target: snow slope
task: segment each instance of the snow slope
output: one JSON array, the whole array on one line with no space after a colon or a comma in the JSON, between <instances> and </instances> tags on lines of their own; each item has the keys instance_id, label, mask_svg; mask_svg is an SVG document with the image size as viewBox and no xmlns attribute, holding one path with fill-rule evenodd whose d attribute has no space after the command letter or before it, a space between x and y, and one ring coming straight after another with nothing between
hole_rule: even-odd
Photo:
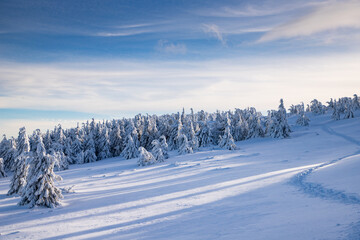
<instances>
[{"instance_id":1,"label":"snow slope","mask_svg":"<svg viewBox=\"0 0 360 240\"><path fill-rule=\"evenodd\" d=\"M63 206L53 209L20 207L16 205L20 198L6 196L10 178L0 179L0 239L360 239L360 118L337 121L331 121L329 115L312 117L310 127L295 127L290 139L254 139L236 143L240 150L231 151L214 148L203 149L193 154L178 156L174 153L166 163L145 167L136 167L137 159L127 160L120 158L113 158L89 164L71 166L69 170L58 172L64 179L58 187L69 187L74 185L75 193L64 194ZM296 119L290 119L291 124Z\"/></svg>"}]
</instances>

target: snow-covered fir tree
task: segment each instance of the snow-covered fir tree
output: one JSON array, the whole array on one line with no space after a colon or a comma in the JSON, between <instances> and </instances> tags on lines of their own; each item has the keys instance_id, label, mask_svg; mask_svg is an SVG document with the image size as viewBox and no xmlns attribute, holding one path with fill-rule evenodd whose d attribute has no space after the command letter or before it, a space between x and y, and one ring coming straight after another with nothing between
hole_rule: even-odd
<instances>
[{"instance_id":1,"label":"snow-covered fir tree","mask_svg":"<svg viewBox=\"0 0 360 240\"><path fill-rule=\"evenodd\" d=\"M3 158L0 158L0 178L5 177L7 176L4 169L4 165Z\"/></svg>"},{"instance_id":2,"label":"snow-covered fir tree","mask_svg":"<svg viewBox=\"0 0 360 240\"><path fill-rule=\"evenodd\" d=\"M60 205L60 199L63 198L62 194L60 189L55 186L54 180L58 180L62 179L53 172L54 166L54 161L53 157L48 154L46 154L46 150L43 143L42 136L39 134L37 137L37 147L30 162L30 167L31 169L26 186L24 190L21 194L22 197L18 205L25 205L29 204L30 207L39 206L43 206L51 208Z\"/></svg>"},{"instance_id":3,"label":"snow-covered fir tree","mask_svg":"<svg viewBox=\"0 0 360 240\"><path fill-rule=\"evenodd\" d=\"M166 138L163 134L161 137L160 135L159 141L161 145L162 151L163 154L165 159L168 159L169 158L168 149L168 145L166 139Z\"/></svg>"},{"instance_id":4,"label":"snow-covered fir tree","mask_svg":"<svg viewBox=\"0 0 360 240\"><path fill-rule=\"evenodd\" d=\"M330 109L334 108L334 101L332 97L330 100L331 101L326 102L328 103L328 108L332 108Z\"/></svg>"},{"instance_id":5,"label":"snow-covered fir tree","mask_svg":"<svg viewBox=\"0 0 360 240\"><path fill-rule=\"evenodd\" d=\"M153 140L152 143L153 147L152 150L152 154L158 163L159 162L164 162L165 160L165 158L161 144L158 140Z\"/></svg>"},{"instance_id":6,"label":"snow-covered fir tree","mask_svg":"<svg viewBox=\"0 0 360 240\"><path fill-rule=\"evenodd\" d=\"M139 150L139 158L137 164L138 162L138 166L144 166L151 165L157 162L153 155L149 152L143 147L139 147L138 152Z\"/></svg>"},{"instance_id":7,"label":"snow-covered fir tree","mask_svg":"<svg viewBox=\"0 0 360 240\"><path fill-rule=\"evenodd\" d=\"M340 114L339 105L336 101L335 99L333 106L333 112L331 118L335 120L340 120Z\"/></svg>"},{"instance_id":8,"label":"snow-covered fir tree","mask_svg":"<svg viewBox=\"0 0 360 240\"><path fill-rule=\"evenodd\" d=\"M347 102L345 108L345 112L344 119L354 118L353 106L351 102Z\"/></svg>"},{"instance_id":9,"label":"snow-covered fir tree","mask_svg":"<svg viewBox=\"0 0 360 240\"><path fill-rule=\"evenodd\" d=\"M211 135L212 137L212 142L214 145L218 145L220 137L221 136L224 134L225 128L228 123L227 122L229 119L226 117L228 116L226 112L225 117L224 119L223 115L219 112L221 111L217 111L215 117L215 122L212 127L212 131Z\"/></svg>"},{"instance_id":10,"label":"snow-covered fir tree","mask_svg":"<svg viewBox=\"0 0 360 240\"><path fill-rule=\"evenodd\" d=\"M126 159L130 159L138 157L139 155L138 149L137 149L132 136L129 134L126 139L125 146L124 150L122 152L122 156Z\"/></svg>"},{"instance_id":11,"label":"snow-covered fir tree","mask_svg":"<svg viewBox=\"0 0 360 240\"><path fill-rule=\"evenodd\" d=\"M105 127L104 127L101 134L99 139L98 142L99 146L98 147L99 152L98 155L98 160L104 159L112 157L112 155L110 151L110 142L108 133L108 129Z\"/></svg>"},{"instance_id":12,"label":"snow-covered fir tree","mask_svg":"<svg viewBox=\"0 0 360 240\"><path fill-rule=\"evenodd\" d=\"M248 138L250 129L248 122L243 116L239 128L237 130L242 132L240 133L239 131L238 135L239 133L239 141L242 140L244 140ZM241 135L241 139L240 137Z\"/></svg>"},{"instance_id":13,"label":"snow-covered fir tree","mask_svg":"<svg viewBox=\"0 0 360 240\"><path fill-rule=\"evenodd\" d=\"M63 152L55 151L54 149L50 148L50 150L48 152L49 155L53 157L54 161L54 169L59 171L61 170L65 170L69 168L69 162L68 158Z\"/></svg>"},{"instance_id":14,"label":"snow-covered fir tree","mask_svg":"<svg viewBox=\"0 0 360 240\"><path fill-rule=\"evenodd\" d=\"M315 114L324 114L326 110L326 106L324 106L321 102L316 99L315 99L313 100L312 100L310 104L310 108L311 112L313 112Z\"/></svg>"},{"instance_id":15,"label":"snow-covered fir tree","mask_svg":"<svg viewBox=\"0 0 360 240\"><path fill-rule=\"evenodd\" d=\"M181 134L178 138L179 148L178 150L179 154L184 154L193 153L193 149L191 147L185 134Z\"/></svg>"},{"instance_id":16,"label":"snow-covered fir tree","mask_svg":"<svg viewBox=\"0 0 360 240\"><path fill-rule=\"evenodd\" d=\"M0 156L2 159L5 155L7 151L9 143L5 134L4 133L2 141L0 143Z\"/></svg>"},{"instance_id":17,"label":"snow-covered fir tree","mask_svg":"<svg viewBox=\"0 0 360 240\"><path fill-rule=\"evenodd\" d=\"M200 129L198 133L197 134L200 148L201 147L206 147L211 145L212 143L211 129L210 128L208 125L208 123L204 121L205 122L200 122Z\"/></svg>"},{"instance_id":18,"label":"snow-covered fir tree","mask_svg":"<svg viewBox=\"0 0 360 240\"><path fill-rule=\"evenodd\" d=\"M12 169L14 173L11 180L10 189L8 192L8 195L16 194L20 194L24 187L25 187L27 179L28 169L27 160L31 157L29 140L27 135L25 127L23 127L19 129L19 133L17 143L18 141L18 147L15 160L14 159L13 169Z\"/></svg>"},{"instance_id":19,"label":"snow-covered fir tree","mask_svg":"<svg viewBox=\"0 0 360 240\"><path fill-rule=\"evenodd\" d=\"M304 126L308 126L310 121L308 117L306 115L304 109L304 103L302 103L301 106L300 110L299 108L298 118L296 122L297 125Z\"/></svg>"},{"instance_id":20,"label":"snow-covered fir tree","mask_svg":"<svg viewBox=\"0 0 360 240\"><path fill-rule=\"evenodd\" d=\"M110 136L110 146L111 152L114 157L120 156L123 149L123 139L121 135L121 128L119 124L118 125L114 120L113 124L116 124L116 125L111 132L109 138Z\"/></svg>"},{"instance_id":21,"label":"snow-covered fir tree","mask_svg":"<svg viewBox=\"0 0 360 240\"><path fill-rule=\"evenodd\" d=\"M220 137L219 145L221 148L225 148L229 150L235 150L237 149L233 138L231 134L230 126L226 126L225 129L224 135Z\"/></svg>"},{"instance_id":22,"label":"snow-covered fir tree","mask_svg":"<svg viewBox=\"0 0 360 240\"><path fill-rule=\"evenodd\" d=\"M97 159L97 157L95 153L96 152L95 148L95 144L92 135L91 131L86 137L85 135L84 144L84 163L86 163L95 162Z\"/></svg>"},{"instance_id":23,"label":"snow-covered fir tree","mask_svg":"<svg viewBox=\"0 0 360 240\"><path fill-rule=\"evenodd\" d=\"M4 156L3 155L4 165L6 171L11 170L13 171L13 167L16 161L16 159L18 155L18 153L16 145L16 141L13 137L8 140L8 144L7 149Z\"/></svg>"},{"instance_id":24,"label":"snow-covered fir tree","mask_svg":"<svg viewBox=\"0 0 360 240\"><path fill-rule=\"evenodd\" d=\"M80 164L84 163L84 153L82 147L82 143L77 134L76 136L75 134L74 139L71 144L71 156L72 162L76 164Z\"/></svg>"},{"instance_id":25,"label":"snow-covered fir tree","mask_svg":"<svg viewBox=\"0 0 360 240\"><path fill-rule=\"evenodd\" d=\"M156 125L156 121L154 118L154 117L147 116L144 120L144 124L142 134L140 141L141 146L145 147L146 149L150 149L153 140L158 139L159 135L159 133Z\"/></svg>"},{"instance_id":26,"label":"snow-covered fir tree","mask_svg":"<svg viewBox=\"0 0 360 240\"><path fill-rule=\"evenodd\" d=\"M194 128L193 123L194 122L190 121L188 131L188 140L190 145L193 150L197 150L199 146L198 136L197 138Z\"/></svg>"},{"instance_id":27,"label":"snow-covered fir tree","mask_svg":"<svg viewBox=\"0 0 360 240\"><path fill-rule=\"evenodd\" d=\"M352 103L354 111L355 110L359 110L360 108L360 101L356 93L355 95L354 93Z\"/></svg>"},{"instance_id":28,"label":"snow-covered fir tree","mask_svg":"<svg viewBox=\"0 0 360 240\"><path fill-rule=\"evenodd\" d=\"M274 138L286 138L290 136L291 131L287 121L286 111L283 102L281 98L278 111L272 113L271 123L269 125L269 135Z\"/></svg>"},{"instance_id":29,"label":"snow-covered fir tree","mask_svg":"<svg viewBox=\"0 0 360 240\"><path fill-rule=\"evenodd\" d=\"M17 140L17 154L18 156L24 153L25 152L29 152L30 150L30 145L28 137L26 133L26 131L25 127L23 127L19 129L19 134Z\"/></svg>"},{"instance_id":30,"label":"snow-covered fir tree","mask_svg":"<svg viewBox=\"0 0 360 240\"><path fill-rule=\"evenodd\" d=\"M250 115L248 122L249 120L248 129L249 129L247 139L251 138L255 138L264 137L265 133L262 127L260 119L260 116L258 116L258 113L257 113Z\"/></svg>"},{"instance_id":31,"label":"snow-covered fir tree","mask_svg":"<svg viewBox=\"0 0 360 240\"><path fill-rule=\"evenodd\" d=\"M181 144L181 138L180 140L181 135L185 134L184 127L183 128L183 123L182 119L185 117L182 115L184 114L184 110L183 110L183 114L180 116L183 116L177 120L177 123L176 134L174 138L175 138L175 142L173 146L173 149L179 149Z\"/></svg>"},{"instance_id":32,"label":"snow-covered fir tree","mask_svg":"<svg viewBox=\"0 0 360 240\"><path fill-rule=\"evenodd\" d=\"M52 144L53 140L52 140L50 131L48 129L47 131L43 138L44 144L46 151L50 151L48 150L52 149Z\"/></svg>"},{"instance_id":33,"label":"snow-covered fir tree","mask_svg":"<svg viewBox=\"0 0 360 240\"><path fill-rule=\"evenodd\" d=\"M59 124L54 130L54 140L53 145L56 145L52 147L55 151L64 151L64 149L66 137L64 134L64 130L63 130L61 125ZM36 150L36 142L34 145Z\"/></svg>"},{"instance_id":34,"label":"snow-covered fir tree","mask_svg":"<svg viewBox=\"0 0 360 240\"><path fill-rule=\"evenodd\" d=\"M19 155L16 159L13 169L14 173L11 180L10 187L9 191L8 191L7 195L20 194L21 194L27 183L28 170L29 170L28 160L32 158L32 153L30 152L24 152L23 154Z\"/></svg>"}]
</instances>

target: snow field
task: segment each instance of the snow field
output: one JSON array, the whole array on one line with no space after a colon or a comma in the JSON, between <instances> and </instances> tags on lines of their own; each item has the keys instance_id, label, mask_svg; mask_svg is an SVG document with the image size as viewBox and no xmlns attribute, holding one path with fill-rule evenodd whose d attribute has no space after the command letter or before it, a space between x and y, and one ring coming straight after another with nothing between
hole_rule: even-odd
<instances>
[{"instance_id":1,"label":"snow field","mask_svg":"<svg viewBox=\"0 0 360 240\"><path fill-rule=\"evenodd\" d=\"M359 221L360 211L360 204L353 202L344 202L331 195L340 192L347 196L360 197L359 180L360 164L360 118L337 121L330 121L328 116L311 117L310 127L295 127L290 139L273 139L267 138L236 142L239 150L231 151L215 148L206 148L192 154L178 156L176 152L170 152L170 157L165 163L144 167L136 166L137 159L125 160L121 158L113 158L82 165L71 165L69 170L57 172L64 180L57 185L62 188L74 186L75 193L65 193L61 207L50 209L38 207L31 209L25 206L17 206L20 197L6 197L9 184L9 177L0 179L0 239L359 239L360 227ZM300 174L304 175L300 183L292 181ZM317 188L304 190L303 187L311 183ZM325 189L331 191L324 195L318 194ZM290 124L295 119L289 119Z\"/></svg>"}]
</instances>

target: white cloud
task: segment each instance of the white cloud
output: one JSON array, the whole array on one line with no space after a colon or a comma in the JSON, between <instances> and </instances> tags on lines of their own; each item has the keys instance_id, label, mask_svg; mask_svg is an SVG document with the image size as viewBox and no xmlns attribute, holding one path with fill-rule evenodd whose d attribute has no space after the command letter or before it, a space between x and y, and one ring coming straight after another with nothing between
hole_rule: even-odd
<instances>
[{"instance_id":1,"label":"white cloud","mask_svg":"<svg viewBox=\"0 0 360 240\"><path fill-rule=\"evenodd\" d=\"M223 36L223 35L220 30L218 26L214 24L203 24L203 28L204 32L210 33L214 36L224 45L226 45L226 41Z\"/></svg>"},{"instance_id":2,"label":"white cloud","mask_svg":"<svg viewBox=\"0 0 360 240\"><path fill-rule=\"evenodd\" d=\"M321 5L329 0L325 0L311 1L305 0L303 1L294 1L296 2L288 1L275 1L263 2L260 4L256 4L255 2L251 2L251 4L241 4L241 6L236 5L228 6L222 6L215 9L213 8L205 8L196 10L192 12L199 16L214 17L230 18L255 17L261 17L286 13L292 11L296 11L300 9Z\"/></svg>"},{"instance_id":3,"label":"white cloud","mask_svg":"<svg viewBox=\"0 0 360 240\"><path fill-rule=\"evenodd\" d=\"M95 34L95 36L104 37L117 37L130 36L153 32L153 31L149 29L145 29L137 30L130 29L130 30L117 31L107 32L100 32Z\"/></svg>"},{"instance_id":4,"label":"white cloud","mask_svg":"<svg viewBox=\"0 0 360 240\"><path fill-rule=\"evenodd\" d=\"M24 108L50 110L63 110L89 112L100 114L116 114L120 115L132 112L150 113L157 112L171 112L176 111L182 107L213 111L217 109L232 109L236 107L246 107L252 105L261 110L277 107L279 98L284 98L289 103L307 102L316 97L323 101L331 97L350 96L360 87L360 54L316 56L291 58L283 57L234 59L197 62L193 61L180 61L170 62L164 61L140 62L122 61L114 62L104 61L84 63L52 64L18 64L0 63L0 108Z\"/></svg>"},{"instance_id":5,"label":"white cloud","mask_svg":"<svg viewBox=\"0 0 360 240\"><path fill-rule=\"evenodd\" d=\"M317 8L312 12L300 18L274 28L261 37L258 42L262 42L271 41L284 38L290 38L303 36L307 36L331 30L335 30L343 28L351 28L360 29L360 1L332 1Z\"/></svg>"},{"instance_id":6,"label":"white cloud","mask_svg":"<svg viewBox=\"0 0 360 240\"><path fill-rule=\"evenodd\" d=\"M166 40L159 40L157 45L156 48L158 51L167 53L172 54L186 54L187 50L187 48L185 44L181 43L172 43Z\"/></svg>"}]
</instances>

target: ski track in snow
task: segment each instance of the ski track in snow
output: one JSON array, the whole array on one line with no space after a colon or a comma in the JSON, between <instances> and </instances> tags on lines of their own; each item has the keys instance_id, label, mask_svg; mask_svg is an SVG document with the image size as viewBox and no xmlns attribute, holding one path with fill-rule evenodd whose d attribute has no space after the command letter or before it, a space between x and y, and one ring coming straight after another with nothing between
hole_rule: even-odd
<instances>
[{"instance_id":1,"label":"ski track in snow","mask_svg":"<svg viewBox=\"0 0 360 240\"><path fill-rule=\"evenodd\" d=\"M313 197L317 197L328 200L332 200L346 204L353 204L360 205L360 197L356 194L350 194L343 191L335 190L336 189L327 188L318 183L306 182L306 178L312 173L316 170L324 167L332 165L336 163L349 157L354 156L360 154L360 149L354 153L331 161L308 169L301 172L296 175L290 179L290 184L297 186L300 190L309 195ZM331 128L326 125L322 127L322 130L331 135L340 137L353 144L360 146L360 142L356 140L349 136L339 133L335 131Z\"/></svg>"}]
</instances>

